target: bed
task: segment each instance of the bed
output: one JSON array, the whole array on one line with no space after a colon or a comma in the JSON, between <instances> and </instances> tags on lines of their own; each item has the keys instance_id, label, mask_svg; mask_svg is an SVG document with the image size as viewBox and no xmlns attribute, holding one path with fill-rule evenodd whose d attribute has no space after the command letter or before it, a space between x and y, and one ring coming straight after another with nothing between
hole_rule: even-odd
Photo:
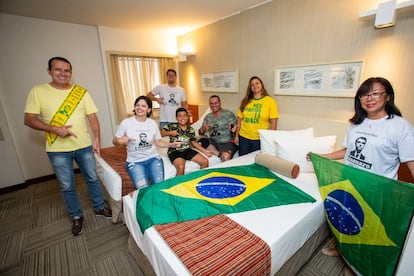
<instances>
[{"instance_id":1,"label":"bed","mask_svg":"<svg viewBox=\"0 0 414 276\"><path fill-rule=\"evenodd\" d=\"M287 205L225 215L262 239L271 249L271 265L270 274L275 275L295 275L305 262L312 256L314 252L329 235L324 218L323 208L315 175L313 172L306 172L302 171L297 178L293 179L279 175L283 179L315 198L317 202ZM140 264L147 264L142 267L145 275L189 275L189 271L163 239L153 225L142 234L136 219L136 203L138 192L133 192L129 194L122 192L122 184L112 185L109 186L120 186L115 189L120 203L122 198L124 221L130 233L128 245L130 251ZM279 123L280 129L294 130L311 125L315 127L315 135L323 135L336 134L337 140L341 141L346 129L347 122L340 122L309 118L304 119L294 115L285 115ZM409 261L414 257L414 235L411 228L400 263L397 275L409 275L409 272L414 271L414 263ZM239 157L223 163L218 163L213 167L220 168L250 164L254 163L256 152L245 156ZM101 177L111 179L111 169L117 179L121 177L109 165L100 173ZM325 143L325 139L320 141ZM297 144L292 145L297 148ZM105 162L100 162L105 166Z\"/></svg>"},{"instance_id":2,"label":"bed","mask_svg":"<svg viewBox=\"0 0 414 276\"><path fill-rule=\"evenodd\" d=\"M125 146L111 146L113 147L101 148L101 155L95 155L98 176L104 187L105 197L107 198L113 214L111 222L116 223L122 220L122 197L127 194L135 190L135 188L128 175L125 169L126 155L126 150ZM168 158L167 153L167 148L156 148L163 160L164 166L164 175L165 179L173 178L176 174L176 170L174 166ZM199 165L197 163L190 161L186 161L185 170L185 174L200 169ZM200 128L205 116L211 111L208 108L199 119L191 125L198 134L198 129ZM208 158L209 162L209 166L213 166L221 162L220 157L212 156ZM166 141L169 141L168 137L161 138ZM197 113L194 110L193 114Z\"/></svg>"},{"instance_id":3,"label":"bed","mask_svg":"<svg viewBox=\"0 0 414 276\"><path fill-rule=\"evenodd\" d=\"M316 199L316 202L287 205L226 215L259 237L267 243L271 249L271 274L281 273L295 274L320 244L328 235L324 221L323 208L316 180L314 173L302 173L295 179L279 176ZM124 196L123 203L125 222L131 234L132 247L137 246L148 259L156 275L189 275L188 271L178 258L163 240L154 227L149 228L142 234L137 223L135 211L137 192ZM254 163L255 155L259 152L256 152L216 165L215 168L243 165ZM308 240L310 246L305 245L305 256L301 257L297 250L303 247Z\"/></svg>"},{"instance_id":4,"label":"bed","mask_svg":"<svg viewBox=\"0 0 414 276\"><path fill-rule=\"evenodd\" d=\"M127 194L135 190L135 188L125 168L126 158L126 148L123 146L114 146L101 149L101 156L95 155L98 177L100 178L101 182L105 188L106 194L105 194L113 213L112 222L116 223L122 219L121 215L122 205L122 197ZM166 180L176 175L176 169L167 156L167 149L163 149L157 148L163 160L164 166L164 175ZM201 169L197 163L190 161L186 161L185 170L186 173ZM221 162L219 158L215 156L211 156L208 163L212 166Z\"/></svg>"}]
</instances>

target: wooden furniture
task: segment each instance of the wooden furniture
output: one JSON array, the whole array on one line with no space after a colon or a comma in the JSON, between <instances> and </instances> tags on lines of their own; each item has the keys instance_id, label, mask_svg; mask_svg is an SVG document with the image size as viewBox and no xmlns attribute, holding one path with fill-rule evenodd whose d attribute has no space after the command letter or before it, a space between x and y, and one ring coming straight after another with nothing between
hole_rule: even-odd
<instances>
[{"instance_id":1,"label":"wooden furniture","mask_svg":"<svg viewBox=\"0 0 414 276\"><path fill-rule=\"evenodd\" d=\"M402 163L398 171L398 179L402 181L413 183L414 183L414 178L413 178L409 169L406 163Z\"/></svg>"},{"instance_id":2,"label":"wooden furniture","mask_svg":"<svg viewBox=\"0 0 414 276\"><path fill-rule=\"evenodd\" d=\"M189 123L191 124L198 121L199 117L198 105L193 105L189 104L188 106L190 113L191 111L192 117L192 122Z\"/></svg>"}]
</instances>

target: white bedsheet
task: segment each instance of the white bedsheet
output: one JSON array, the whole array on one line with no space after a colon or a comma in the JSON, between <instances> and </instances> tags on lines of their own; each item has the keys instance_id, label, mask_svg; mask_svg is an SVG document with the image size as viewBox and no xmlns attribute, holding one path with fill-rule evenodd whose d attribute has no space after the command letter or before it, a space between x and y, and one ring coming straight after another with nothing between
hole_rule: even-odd
<instances>
[{"instance_id":1,"label":"white bedsheet","mask_svg":"<svg viewBox=\"0 0 414 276\"><path fill-rule=\"evenodd\" d=\"M298 187L316 199L317 201L313 203L304 203L274 207L227 215L231 218L261 238L270 246L272 255L271 274L277 272L281 267L308 239L324 222L323 208L318 188L315 174L311 173L302 173L297 179L293 179L282 177L290 183ZM125 221L128 228L132 236L138 245L150 261L157 275L188 275L189 273L175 254L168 246L155 229L154 226L150 228L142 235L136 220L135 209L135 205L137 193L135 192L133 196L125 196L123 200ZM254 162L256 152L217 165L214 167L224 167L250 164Z\"/></svg>"},{"instance_id":2,"label":"white bedsheet","mask_svg":"<svg viewBox=\"0 0 414 276\"><path fill-rule=\"evenodd\" d=\"M97 166L97 172L100 179L102 183L113 200L117 201L122 200L122 180L118 173L109 165L107 163L104 159L97 155L95 155L96 162ZM176 174L176 169L167 156L166 150L162 149L157 149L161 156L163 160L164 166L164 178L167 179L174 177ZM185 174L200 169L200 166L196 163L192 161L186 161L185 170ZM210 166L213 166L221 162L220 157L212 156L208 158Z\"/></svg>"}]
</instances>

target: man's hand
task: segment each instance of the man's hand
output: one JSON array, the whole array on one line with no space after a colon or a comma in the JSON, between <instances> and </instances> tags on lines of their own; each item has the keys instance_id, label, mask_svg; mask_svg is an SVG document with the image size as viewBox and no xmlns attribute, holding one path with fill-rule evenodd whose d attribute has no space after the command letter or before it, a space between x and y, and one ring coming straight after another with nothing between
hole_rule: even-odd
<instances>
[{"instance_id":1,"label":"man's hand","mask_svg":"<svg viewBox=\"0 0 414 276\"><path fill-rule=\"evenodd\" d=\"M52 131L56 133L59 137L63 138L69 136L75 136L73 137L77 138L76 134L71 131L70 128L73 126L71 125L64 125L66 126L57 127L59 126L54 126L52 129Z\"/></svg>"},{"instance_id":2,"label":"man's hand","mask_svg":"<svg viewBox=\"0 0 414 276\"><path fill-rule=\"evenodd\" d=\"M160 105L164 104L164 98L162 97L158 98L155 98L159 105L160 103Z\"/></svg>"}]
</instances>

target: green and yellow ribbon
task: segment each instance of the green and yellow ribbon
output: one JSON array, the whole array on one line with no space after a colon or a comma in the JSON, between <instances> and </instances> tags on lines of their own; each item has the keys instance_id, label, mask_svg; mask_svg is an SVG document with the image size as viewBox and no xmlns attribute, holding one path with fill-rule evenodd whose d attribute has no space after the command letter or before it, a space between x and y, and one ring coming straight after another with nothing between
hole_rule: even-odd
<instances>
[{"instance_id":1,"label":"green and yellow ribbon","mask_svg":"<svg viewBox=\"0 0 414 276\"><path fill-rule=\"evenodd\" d=\"M74 86L64 101L60 106L52 118L49 124L51 126L56 126L60 127L65 125L75 110L85 94L88 90L78 85L74 85ZM46 139L51 146L56 140L58 136L56 133L46 132Z\"/></svg>"}]
</instances>

